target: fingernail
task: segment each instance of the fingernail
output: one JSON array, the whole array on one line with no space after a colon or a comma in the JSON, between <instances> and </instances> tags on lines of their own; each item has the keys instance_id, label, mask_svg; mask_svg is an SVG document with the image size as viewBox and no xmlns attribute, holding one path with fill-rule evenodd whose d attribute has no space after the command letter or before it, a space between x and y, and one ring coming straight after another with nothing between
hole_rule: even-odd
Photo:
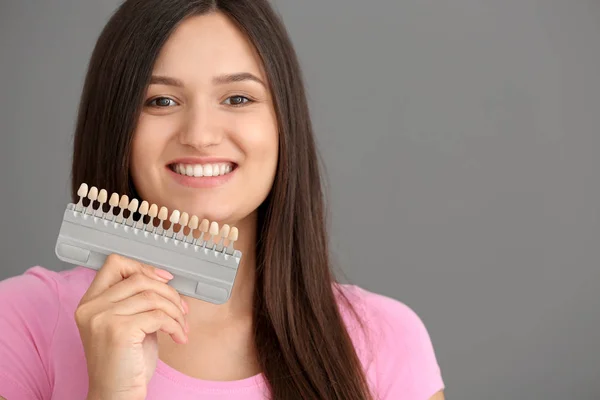
<instances>
[{"instance_id":1,"label":"fingernail","mask_svg":"<svg viewBox=\"0 0 600 400\"><path fill-rule=\"evenodd\" d=\"M170 280L174 278L174 276L170 273L167 271L160 269L156 268L155 271L156 275L164 279Z\"/></svg>"}]
</instances>

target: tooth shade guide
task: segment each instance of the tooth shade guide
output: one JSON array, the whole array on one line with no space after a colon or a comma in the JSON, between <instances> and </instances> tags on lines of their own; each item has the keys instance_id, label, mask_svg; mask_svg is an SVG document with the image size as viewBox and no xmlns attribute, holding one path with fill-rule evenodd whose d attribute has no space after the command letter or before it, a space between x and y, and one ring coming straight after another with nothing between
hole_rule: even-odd
<instances>
[{"instance_id":1,"label":"tooth shade guide","mask_svg":"<svg viewBox=\"0 0 600 400\"><path fill-rule=\"evenodd\" d=\"M149 211L149 203L146 201L142 201L142 202L140 205L139 210L138 210L141 215L147 215Z\"/></svg>"},{"instance_id":2,"label":"tooth shade guide","mask_svg":"<svg viewBox=\"0 0 600 400\"><path fill-rule=\"evenodd\" d=\"M113 207L117 207L119 205L120 201L119 195L116 193L112 193L110 198L109 201L109 205Z\"/></svg>"},{"instance_id":3,"label":"tooth shade guide","mask_svg":"<svg viewBox=\"0 0 600 400\"><path fill-rule=\"evenodd\" d=\"M140 229L144 230L148 230L149 226L151 229L150 222L152 219L153 218L146 214L142 214L139 220L138 226L139 225L140 225Z\"/></svg>"},{"instance_id":4,"label":"tooth shade guide","mask_svg":"<svg viewBox=\"0 0 600 400\"><path fill-rule=\"evenodd\" d=\"M217 246L216 248L219 252L220 251L222 250L224 246L224 242L229 234L230 230L230 226L227 224L223 224L220 230L218 238L216 242Z\"/></svg>"},{"instance_id":5,"label":"tooth shade guide","mask_svg":"<svg viewBox=\"0 0 600 400\"><path fill-rule=\"evenodd\" d=\"M189 222L189 214L186 212L182 212L178 223L176 227L177 237L175 237L179 240L183 240L186 235L185 236L185 231Z\"/></svg>"},{"instance_id":6,"label":"tooth shade guide","mask_svg":"<svg viewBox=\"0 0 600 400\"><path fill-rule=\"evenodd\" d=\"M180 212L177 210L173 210L170 217L169 218L169 224L168 233L170 233L170 238L174 238L176 234L176 230L180 219Z\"/></svg>"},{"instance_id":7,"label":"tooth shade guide","mask_svg":"<svg viewBox=\"0 0 600 400\"><path fill-rule=\"evenodd\" d=\"M106 213L104 207L108 199L108 195L106 190L102 189L99 193L98 198L97 200L99 204L98 209L102 214L102 218L105 218Z\"/></svg>"},{"instance_id":8,"label":"tooth shade guide","mask_svg":"<svg viewBox=\"0 0 600 400\"><path fill-rule=\"evenodd\" d=\"M189 236L191 230L192 229L187 226L184 226L183 229L182 229L178 232L183 235L182 236L186 237Z\"/></svg>"},{"instance_id":9,"label":"tooth shade guide","mask_svg":"<svg viewBox=\"0 0 600 400\"><path fill-rule=\"evenodd\" d=\"M129 204L129 199L127 195L124 195L120 197L119 206L118 204L119 210L119 212L116 218L115 217L115 222L120 223L124 223L125 221L124 216L124 212L127 211L127 208Z\"/></svg>"},{"instance_id":10,"label":"tooth shade guide","mask_svg":"<svg viewBox=\"0 0 600 400\"><path fill-rule=\"evenodd\" d=\"M89 205L88 206L91 210L90 215L94 215L95 214L95 210L94 206L96 201L98 197L98 189L94 186L92 186L89 191L87 196L90 201Z\"/></svg>"},{"instance_id":11,"label":"tooth shade guide","mask_svg":"<svg viewBox=\"0 0 600 400\"><path fill-rule=\"evenodd\" d=\"M186 228L187 228L186 234L184 239L186 243L192 243L194 240L193 234L198 227L199 225L199 219L196 215L192 215L190 218Z\"/></svg>"},{"instance_id":12,"label":"tooth shade guide","mask_svg":"<svg viewBox=\"0 0 600 400\"><path fill-rule=\"evenodd\" d=\"M210 239L207 246L204 246L214 249L216 246L216 239L219 233L219 227L217 222L213 221L212 221L210 225L209 231Z\"/></svg>"},{"instance_id":13,"label":"tooth shade guide","mask_svg":"<svg viewBox=\"0 0 600 400\"><path fill-rule=\"evenodd\" d=\"M92 186L89 191L87 197L92 201L93 201L97 200L98 196L98 189L94 186Z\"/></svg>"},{"instance_id":14,"label":"tooth shade guide","mask_svg":"<svg viewBox=\"0 0 600 400\"><path fill-rule=\"evenodd\" d=\"M93 215L94 213L94 200L96 200L98 195L98 190L96 187L92 186L89 190L87 194L87 204L84 209L83 212L84 216L86 214ZM87 210L91 208L91 212Z\"/></svg>"},{"instance_id":15,"label":"tooth shade guide","mask_svg":"<svg viewBox=\"0 0 600 400\"><path fill-rule=\"evenodd\" d=\"M147 222L146 217L148 213L149 207L149 203L146 201L142 201L138 210L138 212L140 215L140 217L136 225L136 227L140 228L145 230Z\"/></svg>"},{"instance_id":16,"label":"tooth shade guide","mask_svg":"<svg viewBox=\"0 0 600 400\"><path fill-rule=\"evenodd\" d=\"M237 227L232 227L228 236L228 241L227 248L229 252L233 254L234 252L234 242L238 240L238 238L239 232Z\"/></svg>"},{"instance_id":17,"label":"tooth shade guide","mask_svg":"<svg viewBox=\"0 0 600 400\"><path fill-rule=\"evenodd\" d=\"M131 203L130 203L127 208L123 209L122 214L123 219L122 222L124 224L131 225L133 218L134 213L130 210Z\"/></svg>"},{"instance_id":18,"label":"tooth shade guide","mask_svg":"<svg viewBox=\"0 0 600 400\"><path fill-rule=\"evenodd\" d=\"M200 232L200 236L198 238L194 240L193 244L195 245L200 244L206 244L206 240L204 239L205 233L208 233L209 227L209 221L206 219L202 219L202 220L198 228Z\"/></svg>"},{"instance_id":19,"label":"tooth shade guide","mask_svg":"<svg viewBox=\"0 0 600 400\"><path fill-rule=\"evenodd\" d=\"M165 206L161 207L158 213L158 218L162 221L163 221L167 220L168 216L168 210Z\"/></svg>"},{"instance_id":20,"label":"tooth shade guide","mask_svg":"<svg viewBox=\"0 0 600 400\"><path fill-rule=\"evenodd\" d=\"M210 234L207 232L197 231L198 233L195 244L199 246L206 246L206 245L210 239Z\"/></svg>"},{"instance_id":21,"label":"tooth shade guide","mask_svg":"<svg viewBox=\"0 0 600 400\"><path fill-rule=\"evenodd\" d=\"M158 220L158 216L156 216L152 218L151 223L149 223L152 227L152 233L157 233L161 228L162 222L159 218Z\"/></svg>"},{"instance_id":22,"label":"tooth shade guide","mask_svg":"<svg viewBox=\"0 0 600 400\"><path fill-rule=\"evenodd\" d=\"M108 200L108 195L106 190L105 189L101 189L103 190L100 190L97 200L101 203L103 204L107 202Z\"/></svg>"},{"instance_id":23,"label":"tooth shade guide","mask_svg":"<svg viewBox=\"0 0 600 400\"><path fill-rule=\"evenodd\" d=\"M135 214L138 209L139 203L138 199L133 198L135 199L132 199L127 208L128 214L126 222L126 224L133 227L136 225L134 219Z\"/></svg>"},{"instance_id":24,"label":"tooth shade guide","mask_svg":"<svg viewBox=\"0 0 600 400\"><path fill-rule=\"evenodd\" d=\"M86 183L82 183L79 188L77 194L80 198L87 196L88 192L88 186Z\"/></svg>"},{"instance_id":25,"label":"tooth shade guide","mask_svg":"<svg viewBox=\"0 0 600 400\"><path fill-rule=\"evenodd\" d=\"M195 243L200 242L201 244L201 240L202 232L197 229L193 229L188 227L190 229L191 233L190 243ZM188 232L188 236L190 235Z\"/></svg>"},{"instance_id":26,"label":"tooth shade guide","mask_svg":"<svg viewBox=\"0 0 600 400\"><path fill-rule=\"evenodd\" d=\"M128 207L129 203L129 197L126 195L122 195L124 196L121 196L118 206L122 209L126 209Z\"/></svg>"},{"instance_id":27,"label":"tooth shade guide","mask_svg":"<svg viewBox=\"0 0 600 400\"><path fill-rule=\"evenodd\" d=\"M164 206L160 208L158 215L159 222L159 226L156 232L157 234L165 236L164 235L169 226L168 217L168 209Z\"/></svg>"},{"instance_id":28,"label":"tooth shade guide","mask_svg":"<svg viewBox=\"0 0 600 400\"><path fill-rule=\"evenodd\" d=\"M156 220L156 224L155 228L154 233L158 235L164 235L164 234L168 229L168 221L166 221L160 220L158 217L154 220Z\"/></svg>"},{"instance_id":29,"label":"tooth shade guide","mask_svg":"<svg viewBox=\"0 0 600 400\"><path fill-rule=\"evenodd\" d=\"M213 221L210 225L209 232L212 237L217 236L219 233L219 227L217 222Z\"/></svg>"},{"instance_id":30,"label":"tooth shade guide","mask_svg":"<svg viewBox=\"0 0 600 400\"><path fill-rule=\"evenodd\" d=\"M164 236L170 224L168 220L168 210L165 206L161 207L158 214L158 218L160 221L159 226L159 230L160 234Z\"/></svg>"},{"instance_id":31,"label":"tooth shade guide","mask_svg":"<svg viewBox=\"0 0 600 400\"><path fill-rule=\"evenodd\" d=\"M132 199L128 206L128 210L132 212L133 213L137 211L138 209L139 202L138 199L134 199L136 198Z\"/></svg>"},{"instance_id":32,"label":"tooth shade guide","mask_svg":"<svg viewBox=\"0 0 600 400\"><path fill-rule=\"evenodd\" d=\"M154 218L157 217L158 213L158 207L156 204L152 204L149 209L148 214L150 216Z\"/></svg>"},{"instance_id":33,"label":"tooth shade guide","mask_svg":"<svg viewBox=\"0 0 600 400\"><path fill-rule=\"evenodd\" d=\"M109 209L107 213L111 216L111 221L114 221L116 216L115 212L117 207L118 207L119 202L119 198L118 194L113 192L110 197L108 202L109 206Z\"/></svg>"},{"instance_id":34,"label":"tooth shade guide","mask_svg":"<svg viewBox=\"0 0 600 400\"><path fill-rule=\"evenodd\" d=\"M75 206L75 210L77 211L81 211L82 210L84 206L83 202L88 193L88 186L86 183L82 183L79 188L77 192L77 196L80 198Z\"/></svg>"},{"instance_id":35,"label":"tooth shade guide","mask_svg":"<svg viewBox=\"0 0 600 400\"><path fill-rule=\"evenodd\" d=\"M174 238L181 234L181 225L177 223L171 223L171 225L169 229L170 233L171 231L172 233L171 237Z\"/></svg>"},{"instance_id":36,"label":"tooth shade guide","mask_svg":"<svg viewBox=\"0 0 600 400\"><path fill-rule=\"evenodd\" d=\"M162 229L167 230L172 226L171 222L167 220L163 220L161 224Z\"/></svg>"},{"instance_id":37,"label":"tooth shade guide","mask_svg":"<svg viewBox=\"0 0 600 400\"><path fill-rule=\"evenodd\" d=\"M174 224L176 224L179 222L180 218L180 212L177 210L173 210L169 219L170 222Z\"/></svg>"},{"instance_id":38,"label":"tooth shade guide","mask_svg":"<svg viewBox=\"0 0 600 400\"><path fill-rule=\"evenodd\" d=\"M131 199L126 195L121 196L117 193L112 193L109 199L106 189L98 190L94 185L90 188L82 184L78 192L79 200L73 209L78 212L77 205L94 210L88 214L108 221L112 217L114 222L162 235L166 235L165 242L169 238L188 244L192 244L232 255L235 254L234 243L237 239L237 228L224 224L220 227L217 222L204 219L200 221L198 217L176 210L169 216L167 207L158 208L155 204L150 205L146 200L141 202L137 199ZM97 208L93 208L97 202ZM105 211L104 204L108 210Z\"/></svg>"},{"instance_id":39,"label":"tooth shade guide","mask_svg":"<svg viewBox=\"0 0 600 400\"><path fill-rule=\"evenodd\" d=\"M219 235L220 237L224 239L225 237L226 239L230 232L230 227L228 224L224 224L221 228Z\"/></svg>"},{"instance_id":40,"label":"tooth shade guide","mask_svg":"<svg viewBox=\"0 0 600 400\"><path fill-rule=\"evenodd\" d=\"M156 217L158 212L158 208L156 204L151 204L149 208L148 215L149 220L148 220L147 224L146 229L151 228L150 231L154 233L156 221Z\"/></svg>"},{"instance_id":41,"label":"tooth shade guide","mask_svg":"<svg viewBox=\"0 0 600 400\"><path fill-rule=\"evenodd\" d=\"M198 238L200 243L205 242L207 242L210 238L210 236L208 232L199 231L199 236Z\"/></svg>"},{"instance_id":42,"label":"tooth shade guide","mask_svg":"<svg viewBox=\"0 0 600 400\"><path fill-rule=\"evenodd\" d=\"M179 278L170 282L173 288L183 294L205 301L211 301L217 304L224 304L230 297L234 281L242 256L240 251L231 252L227 249L223 249L223 253L206 248L190 245L189 241L194 235L201 237L201 232L186 224L183 214L178 222L181 234L188 236L181 240L166 238L122 224L107 221L112 217L106 214L105 218L87 216L74 209L77 204L67 204L63 214L63 221L54 250L60 260L98 270L102 265L102 260L111 253L120 253L170 271ZM144 212L132 202L128 202L129 217L139 222ZM105 205L112 210L115 209L102 199L91 200ZM218 236L222 243L227 243L223 234ZM78 198L75 195L73 201L68 203L77 203Z\"/></svg>"},{"instance_id":43,"label":"tooth shade guide","mask_svg":"<svg viewBox=\"0 0 600 400\"><path fill-rule=\"evenodd\" d=\"M203 232L208 232L209 228L209 222L207 219L203 219L200 224L198 229Z\"/></svg>"},{"instance_id":44,"label":"tooth shade guide","mask_svg":"<svg viewBox=\"0 0 600 400\"><path fill-rule=\"evenodd\" d=\"M175 233L182 234L184 226L182 224L178 223L173 223L175 224L172 224L171 228Z\"/></svg>"}]
</instances>

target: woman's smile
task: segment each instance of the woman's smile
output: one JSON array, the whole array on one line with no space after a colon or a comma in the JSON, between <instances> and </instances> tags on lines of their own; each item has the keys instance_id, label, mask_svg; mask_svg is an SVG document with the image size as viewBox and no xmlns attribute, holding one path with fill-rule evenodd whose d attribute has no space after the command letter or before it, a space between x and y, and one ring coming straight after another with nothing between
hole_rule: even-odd
<instances>
[{"instance_id":1,"label":"woman's smile","mask_svg":"<svg viewBox=\"0 0 600 400\"><path fill-rule=\"evenodd\" d=\"M230 180L237 169L238 164L229 158L223 157L185 157L170 161L166 166L168 176L177 183L187 187L198 188L207 188L216 187L224 184Z\"/></svg>"},{"instance_id":2,"label":"woman's smile","mask_svg":"<svg viewBox=\"0 0 600 400\"><path fill-rule=\"evenodd\" d=\"M216 164L171 164L166 167L168 174L175 182L184 186L195 188L208 188L220 186L230 181L237 170L237 165L229 163L220 163Z\"/></svg>"}]
</instances>

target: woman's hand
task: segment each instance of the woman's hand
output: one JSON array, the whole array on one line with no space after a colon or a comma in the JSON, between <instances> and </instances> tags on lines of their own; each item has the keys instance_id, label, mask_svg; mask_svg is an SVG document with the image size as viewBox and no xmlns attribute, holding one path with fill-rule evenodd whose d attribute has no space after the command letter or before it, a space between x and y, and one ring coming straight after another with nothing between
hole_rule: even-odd
<instances>
[{"instance_id":1,"label":"woman's hand","mask_svg":"<svg viewBox=\"0 0 600 400\"><path fill-rule=\"evenodd\" d=\"M82 298L75 313L75 319L79 330L85 353L89 379L88 399L96 398L133 400L146 398L147 386L154 372L158 358L157 331L162 331L170 335L175 342L181 344L187 343L187 326L184 316L188 310L187 305L175 289L166 284L173 277L167 272L119 255L113 254L106 259L105 263L98 271L89 288Z\"/></svg>"}]
</instances>

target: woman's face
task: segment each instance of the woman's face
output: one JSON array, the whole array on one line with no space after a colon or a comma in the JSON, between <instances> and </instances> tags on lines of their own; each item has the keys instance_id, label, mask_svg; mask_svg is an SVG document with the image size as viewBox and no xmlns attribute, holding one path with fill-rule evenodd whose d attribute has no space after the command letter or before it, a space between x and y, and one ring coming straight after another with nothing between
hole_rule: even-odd
<instances>
[{"instance_id":1,"label":"woman's face","mask_svg":"<svg viewBox=\"0 0 600 400\"><path fill-rule=\"evenodd\" d=\"M269 193L274 179L278 156L278 137L276 117L265 74L260 59L246 37L221 12L187 18L172 34L160 52L152 73L152 81L147 90L144 105L134 134L131 162L131 173L134 184L142 200L192 215L218 222L238 225L245 218L253 214Z\"/></svg>"}]
</instances>

